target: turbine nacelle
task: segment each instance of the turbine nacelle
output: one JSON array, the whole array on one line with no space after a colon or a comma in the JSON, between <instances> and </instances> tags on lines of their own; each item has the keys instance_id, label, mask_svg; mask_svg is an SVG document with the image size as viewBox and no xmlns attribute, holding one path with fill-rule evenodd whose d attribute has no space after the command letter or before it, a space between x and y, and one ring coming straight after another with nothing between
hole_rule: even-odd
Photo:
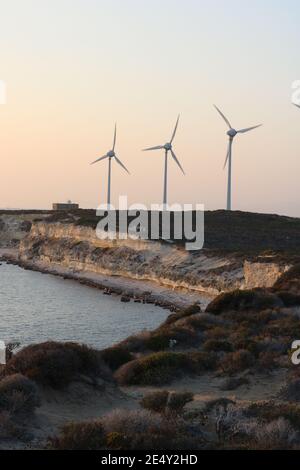
<instances>
[{"instance_id":1,"label":"turbine nacelle","mask_svg":"<svg viewBox=\"0 0 300 470\"><path fill-rule=\"evenodd\" d=\"M237 134L238 133L235 129L231 128L227 133L227 134L230 138L234 138Z\"/></svg>"},{"instance_id":2,"label":"turbine nacelle","mask_svg":"<svg viewBox=\"0 0 300 470\"><path fill-rule=\"evenodd\" d=\"M163 147L166 151L170 151L172 148L172 144L170 143L166 143Z\"/></svg>"},{"instance_id":3,"label":"turbine nacelle","mask_svg":"<svg viewBox=\"0 0 300 470\"><path fill-rule=\"evenodd\" d=\"M94 164L100 161L107 159L109 159L109 163L111 163L111 159L114 158L117 163L128 173L129 173L128 169L125 166L119 159L116 155L115 151L116 141L116 136L117 132L116 125L115 126L113 142L113 146L112 150L108 151L105 155L97 159L90 164ZM109 188L110 186L110 181L109 183Z\"/></svg>"}]
</instances>

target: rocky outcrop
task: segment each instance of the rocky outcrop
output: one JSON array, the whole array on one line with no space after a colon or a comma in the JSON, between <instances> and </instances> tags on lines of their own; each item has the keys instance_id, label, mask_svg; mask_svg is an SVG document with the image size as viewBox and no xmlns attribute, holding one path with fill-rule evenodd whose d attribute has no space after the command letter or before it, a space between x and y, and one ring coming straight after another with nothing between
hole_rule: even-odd
<instances>
[{"instance_id":1,"label":"rocky outcrop","mask_svg":"<svg viewBox=\"0 0 300 470\"><path fill-rule=\"evenodd\" d=\"M213 255L208 251L189 252L176 245L145 240L102 240L97 237L94 229L71 224L38 222L33 224L28 235L20 241L19 256L21 262L34 264L38 263L47 268L56 265L77 272L85 273L89 272L113 276L117 275L132 279L153 281L174 289L184 288L193 291L205 292L214 295L237 288L270 287L288 267L283 263L278 265L267 260L254 263L233 255Z\"/></svg>"},{"instance_id":2,"label":"rocky outcrop","mask_svg":"<svg viewBox=\"0 0 300 470\"><path fill-rule=\"evenodd\" d=\"M272 262L254 262L244 261L244 286L246 289L260 287L272 287L281 276L285 272L291 267L289 264L283 263L280 264Z\"/></svg>"},{"instance_id":3,"label":"rocky outcrop","mask_svg":"<svg viewBox=\"0 0 300 470\"><path fill-rule=\"evenodd\" d=\"M0 248L10 248L17 247L19 243L29 232L31 228L32 223L37 217L37 213L30 213L29 211L25 211L22 213L16 214L12 212L11 215L8 211L5 213L0 213ZM45 214L39 214L39 217L45 217Z\"/></svg>"}]
</instances>

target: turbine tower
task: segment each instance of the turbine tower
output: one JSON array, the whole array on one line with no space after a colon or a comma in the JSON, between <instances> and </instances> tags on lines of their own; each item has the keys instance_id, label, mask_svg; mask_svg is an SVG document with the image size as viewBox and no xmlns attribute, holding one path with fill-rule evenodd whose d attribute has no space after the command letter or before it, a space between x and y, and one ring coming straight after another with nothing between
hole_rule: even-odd
<instances>
[{"instance_id":1,"label":"turbine tower","mask_svg":"<svg viewBox=\"0 0 300 470\"><path fill-rule=\"evenodd\" d=\"M163 198L163 205L165 209L167 206L167 191L168 169L168 155L170 151L172 157L176 163L179 167L183 174L185 174L185 173L182 167L173 150L172 144L176 134L178 126L180 116L178 116L172 136L170 140L170 142L168 142L164 145L159 145L154 147L143 149L143 151L147 151L158 150L164 149L165 151L164 177Z\"/></svg>"},{"instance_id":2,"label":"turbine tower","mask_svg":"<svg viewBox=\"0 0 300 470\"><path fill-rule=\"evenodd\" d=\"M102 160L107 159L108 159L108 179L107 200L107 205L109 206L111 202L111 162L113 158L128 174L130 174L128 170L122 162L118 158L115 153L116 139L117 131L116 124L115 126L112 150L108 151L107 154L97 159L93 162L92 161L91 165Z\"/></svg>"},{"instance_id":3,"label":"turbine tower","mask_svg":"<svg viewBox=\"0 0 300 470\"><path fill-rule=\"evenodd\" d=\"M234 129L231 125L229 121L221 111L215 104L214 106L217 111L221 116L227 125L229 129L227 132L228 138L229 136L229 141L227 153L225 161L224 170L228 163L228 175L227 198L227 210L230 211L232 206L231 205L231 197L232 175L232 150L233 140L237 134L241 134L246 133L258 127L262 126L262 124L247 128L238 130Z\"/></svg>"}]
</instances>

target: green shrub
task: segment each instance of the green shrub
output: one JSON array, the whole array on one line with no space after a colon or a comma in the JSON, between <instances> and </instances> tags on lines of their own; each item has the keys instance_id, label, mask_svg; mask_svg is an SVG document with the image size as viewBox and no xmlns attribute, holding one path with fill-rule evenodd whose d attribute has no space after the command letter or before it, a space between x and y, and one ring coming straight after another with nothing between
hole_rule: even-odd
<instances>
[{"instance_id":1,"label":"green shrub","mask_svg":"<svg viewBox=\"0 0 300 470\"><path fill-rule=\"evenodd\" d=\"M259 354L258 359L258 367L264 371L267 372L273 370L276 366L276 359L278 358L278 354L276 352L270 351L263 351Z\"/></svg>"},{"instance_id":2,"label":"green shrub","mask_svg":"<svg viewBox=\"0 0 300 470\"><path fill-rule=\"evenodd\" d=\"M197 314L201 312L201 307L197 304L193 304L188 307L173 314L169 315L163 325L168 325L172 324L181 319Z\"/></svg>"},{"instance_id":3,"label":"green shrub","mask_svg":"<svg viewBox=\"0 0 300 470\"><path fill-rule=\"evenodd\" d=\"M240 350L228 354L224 357L220 364L221 369L226 373L231 374L235 373L240 372L251 367L255 364L255 357L249 351L245 350Z\"/></svg>"},{"instance_id":4,"label":"green shrub","mask_svg":"<svg viewBox=\"0 0 300 470\"><path fill-rule=\"evenodd\" d=\"M170 335L168 334L164 335L163 333L154 333L147 341L146 339L145 345L146 349L149 349L153 351L160 351L169 348L170 339Z\"/></svg>"},{"instance_id":5,"label":"green shrub","mask_svg":"<svg viewBox=\"0 0 300 470\"><path fill-rule=\"evenodd\" d=\"M210 339L212 340L207 340L203 345L203 347L204 351L213 352L213 351L217 352L220 351L231 352L233 351L233 347L232 344L227 341L225 341Z\"/></svg>"},{"instance_id":6,"label":"green shrub","mask_svg":"<svg viewBox=\"0 0 300 470\"><path fill-rule=\"evenodd\" d=\"M218 357L214 352L200 351L195 351L187 353L188 362L189 366L188 368L190 372L197 374L204 373L213 370L217 368L218 361Z\"/></svg>"},{"instance_id":7,"label":"green shrub","mask_svg":"<svg viewBox=\"0 0 300 470\"><path fill-rule=\"evenodd\" d=\"M164 390L162 391L157 391L146 394L140 402L142 407L149 410L153 412L168 414L173 414L177 415L181 414L185 405L193 400L193 394L189 392L169 392Z\"/></svg>"},{"instance_id":8,"label":"green shrub","mask_svg":"<svg viewBox=\"0 0 300 470\"><path fill-rule=\"evenodd\" d=\"M172 392L169 394L167 406L167 411L177 415L182 413L185 405L190 402L193 401L194 397L192 393L188 392Z\"/></svg>"},{"instance_id":9,"label":"green shrub","mask_svg":"<svg viewBox=\"0 0 300 470\"><path fill-rule=\"evenodd\" d=\"M124 433L118 432L112 432L107 434L106 439L106 446L108 449L119 450L128 449L128 448L130 444L130 440Z\"/></svg>"},{"instance_id":10,"label":"green shrub","mask_svg":"<svg viewBox=\"0 0 300 470\"><path fill-rule=\"evenodd\" d=\"M73 343L44 342L46 343L37 344L26 347L14 355L8 362L3 372L4 375L11 375L16 373L20 373L40 384L58 389L66 386L81 375L93 377L102 375L106 378L111 378L99 356L98 352L86 346Z\"/></svg>"},{"instance_id":11,"label":"green shrub","mask_svg":"<svg viewBox=\"0 0 300 470\"><path fill-rule=\"evenodd\" d=\"M116 372L115 377L120 384L135 385L156 385L167 383L180 374L190 365L187 357L184 353L158 352L132 361L122 366Z\"/></svg>"},{"instance_id":12,"label":"green shrub","mask_svg":"<svg viewBox=\"0 0 300 470\"><path fill-rule=\"evenodd\" d=\"M226 379L225 379L223 383L221 384L220 389L223 391L228 391L235 390L241 386L244 385L249 384L249 380L247 378L243 377L230 377Z\"/></svg>"},{"instance_id":13,"label":"green shrub","mask_svg":"<svg viewBox=\"0 0 300 470\"><path fill-rule=\"evenodd\" d=\"M148 410L155 412L161 413L165 412L168 400L169 394L169 392L165 390L161 390L163 391L156 391L146 394L142 399L140 403L142 407Z\"/></svg>"},{"instance_id":14,"label":"green shrub","mask_svg":"<svg viewBox=\"0 0 300 470\"><path fill-rule=\"evenodd\" d=\"M286 419L294 426L299 430L300 428L300 407L298 404L290 403L286 403L271 401L267 401L263 402L254 402L246 409L245 414L250 417L258 418L266 422L270 422L281 417Z\"/></svg>"},{"instance_id":15,"label":"green shrub","mask_svg":"<svg viewBox=\"0 0 300 470\"><path fill-rule=\"evenodd\" d=\"M63 426L60 434L58 437L49 439L49 446L54 449L59 450L99 450L103 449L105 442L105 437L102 422L98 420L99 421L93 421L74 423L69 423Z\"/></svg>"},{"instance_id":16,"label":"green shrub","mask_svg":"<svg viewBox=\"0 0 300 470\"><path fill-rule=\"evenodd\" d=\"M101 357L105 363L109 366L111 370L115 371L117 369L122 365L132 360L133 360L134 356L129 351L124 348L116 346L112 346L114 347L111 347L101 351Z\"/></svg>"},{"instance_id":17,"label":"green shrub","mask_svg":"<svg viewBox=\"0 0 300 470\"><path fill-rule=\"evenodd\" d=\"M264 289L259 288L251 290L237 290L219 295L206 307L206 312L217 315L227 311L239 311L255 309L256 310L260 310L272 307L282 306L281 300L274 294Z\"/></svg>"},{"instance_id":18,"label":"green shrub","mask_svg":"<svg viewBox=\"0 0 300 470\"><path fill-rule=\"evenodd\" d=\"M196 449L200 448L202 442L195 433L182 419L170 420L165 416L142 409L133 411L123 410L116 410L108 414L103 417L103 423L106 433L107 438L106 445L110 448L116 448L124 450L175 450Z\"/></svg>"},{"instance_id":19,"label":"green shrub","mask_svg":"<svg viewBox=\"0 0 300 470\"><path fill-rule=\"evenodd\" d=\"M0 382L0 412L7 411L13 414L27 412L33 412L40 404L40 398L36 384L26 377L20 374L16 374L2 378Z\"/></svg>"},{"instance_id":20,"label":"green shrub","mask_svg":"<svg viewBox=\"0 0 300 470\"><path fill-rule=\"evenodd\" d=\"M283 386L279 394L282 399L293 402L300 402L300 379L295 379Z\"/></svg>"},{"instance_id":21,"label":"green shrub","mask_svg":"<svg viewBox=\"0 0 300 470\"><path fill-rule=\"evenodd\" d=\"M205 332L205 336L207 339L214 340L223 340L228 337L228 327L222 326L212 326L206 331Z\"/></svg>"}]
</instances>

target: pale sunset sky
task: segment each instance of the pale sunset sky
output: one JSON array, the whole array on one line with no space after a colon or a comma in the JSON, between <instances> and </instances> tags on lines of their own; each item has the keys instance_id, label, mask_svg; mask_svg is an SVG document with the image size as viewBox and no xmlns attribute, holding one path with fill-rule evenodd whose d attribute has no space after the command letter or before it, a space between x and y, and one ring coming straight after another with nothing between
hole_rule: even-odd
<instances>
[{"instance_id":1,"label":"pale sunset sky","mask_svg":"<svg viewBox=\"0 0 300 470\"><path fill-rule=\"evenodd\" d=\"M117 202L118 195L128 195L130 203L162 202L163 152L142 153L142 148L166 143L170 138L178 113L182 116L173 147L186 172L185 178L172 160L169 166L169 202L205 204L206 210L225 208L227 175L223 168L227 143L226 126L213 107L214 103L218 105L237 129L263 123L263 127L235 138L233 152L233 209L300 216L300 110L291 104L292 83L300 78L299 24L300 0L253 0L249 2L236 0L51 0L0 0L1 9L0 24L0 79L7 83L7 103L0 105L0 149L1 161L0 208L50 208L52 203L71 199L85 208L95 207L106 199L107 161L90 166L91 162L111 149L115 120L118 126L117 155L132 173L129 177L114 161L112 171L112 202Z\"/></svg>"}]
</instances>

